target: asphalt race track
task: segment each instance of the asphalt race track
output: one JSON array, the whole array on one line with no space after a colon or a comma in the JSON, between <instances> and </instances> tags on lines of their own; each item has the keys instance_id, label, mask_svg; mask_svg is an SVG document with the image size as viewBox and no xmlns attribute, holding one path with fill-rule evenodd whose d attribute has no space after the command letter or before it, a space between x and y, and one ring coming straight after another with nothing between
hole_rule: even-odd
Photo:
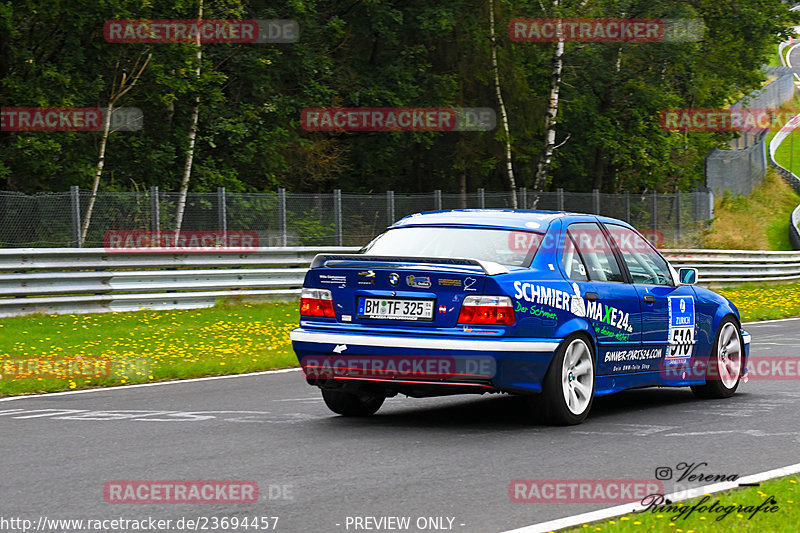
<instances>
[{"instance_id":1,"label":"asphalt race track","mask_svg":"<svg viewBox=\"0 0 800 533\"><path fill-rule=\"evenodd\" d=\"M614 505L610 503L512 503L508 495L509 483L515 479L653 479L657 467L706 462L699 472L745 475L797 463L800 449L800 383L796 380L750 380L729 400L697 400L688 389L651 389L631 391L598 400L585 424L564 429L531 424L522 401L506 396L464 396L442 399L390 398L376 416L366 419L347 419L331 415L316 390L304 384L300 372L291 372L153 386L120 388L87 393L33 397L0 402L0 517L75 519L145 518L172 519L217 516L278 516L277 532L355 531L351 517L411 516L411 531L419 531L414 522L421 517L445 517L441 527L464 532L497 532ZM138 505L106 503L103 493L104 483L114 480L254 480L260 488L260 503L246 505ZM753 355L800 358L800 319L750 325Z\"/></svg>"}]
</instances>

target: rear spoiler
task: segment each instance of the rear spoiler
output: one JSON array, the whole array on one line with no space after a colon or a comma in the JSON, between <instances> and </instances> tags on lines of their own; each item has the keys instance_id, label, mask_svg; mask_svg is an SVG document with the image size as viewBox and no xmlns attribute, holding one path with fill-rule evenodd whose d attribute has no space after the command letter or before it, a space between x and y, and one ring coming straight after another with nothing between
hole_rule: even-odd
<instances>
[{"instance_id":1,"label":"rear spoiler","mask_svg":"<svg viewBox=\"0 0 800 533\"><path fill-rule=\"evenodd\" d=\"M368 263L409 263L451 266L478 266L489 276L508 273L510 271L504 266L495 262L464 258L450 258L395 256L380 256L357 254L317 254L311 263L310 268L328 266L328 262L332 262L331 266L339 266L339 262L345 263L349 262Z\"/></svg>"}]
</instances>

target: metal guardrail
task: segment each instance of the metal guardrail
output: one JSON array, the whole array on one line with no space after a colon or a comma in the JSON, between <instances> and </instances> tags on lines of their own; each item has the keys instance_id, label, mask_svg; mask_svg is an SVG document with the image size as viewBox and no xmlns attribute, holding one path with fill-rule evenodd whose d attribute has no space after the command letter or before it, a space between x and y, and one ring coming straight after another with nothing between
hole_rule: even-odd
<instances>
[{"instance_id":1,"label":"metal guardrail","mask_svg":"<svg viewBox=\"0 0 800 533\"><path fill-rule=\"evenodd\" d=\"M698 269L700 285L721 286L763 281L788 281L800 279L800 252L760 251L734 250L673 249L661 251L676 269L680 267L693 267Z\"/></svg>"},{"instance_id":2,"label":"metal guardrail","mask_svg":"<svg viewBox=\"0 0 800 533\"><path fill-rule=\"evenodd\" d=\"M102 248L80 249L0 249L0 318L32 313L77 313L155 309L187 309L213 306L217 299L225 297L286 297L298 294L309 264L317 253L334 252L356 252L358 248L287 247L283 248L262 248L244 251L174 253L154 252L110 252Z\"/></svg>"},{"instance_id":3,"label":"metal guardrail","mask_svg":"<svg viewBox=\"0 0 800 533\"><path fill-rule=\"evenodd\" d=\"M785 139L789 135L800 125L800 114L793 117L775 134L770 142L768 149L770 164L776 168L780 176L792 187L794 191L800 194L800 178L788 169L782 166L774 159L774 155L778 147ZM790 216L789 225L789 237L792 247L796 250L800 250L800 229L797 228L800 223L800 205L798 205Z\"/></svg>"},{"instance_id":4,"label":"metal guardrail","mask_svg":"<svg viewBox=\"0 0 800 533\"><path fill-rule=\"evenodd\" d=\"M774 135L770 143L768 149L770 164L776 167L782 178L800 195L800 178L791 171L778 164L774 158L775 153L780 143L800 125L800 115L796 115ZM800 204L792 213L790 217L789 226L789 237L792 247L796 250L800 250ZM782 63L791 68L792 66L788 59L784 60L783 49L791 43L781 42L778 48L778 52ZM800 76L795 72L794 77L800 81ZM797 10L799 6L795 6L790 9L793 11Z\"/></svg>"},{"instance_id":5,"label":"metal guardrail","mask_svg":"<svg viewBox=\"0 0 800 533\"><path fill-rule=\"evenodd\" d=\"M790 241L794 249L800 250L800 205L798 205L793 212L791 216L790 223Z\"/></svg>"},{"instance_id":6,"label":"metal guardrail","mask_svg":"<svg viewBox=\"0 0 800 533\"><path fill-rule=\"evenodd\" d=\"M343 254L357 252L357 247L295 247L291 248L260 248L248 253L225 252L163 253L154 252L112 253L104 249L0 249L0 318L32 313L77 313L155 309L187 309L213 306L217 299L225 297L242 297L250 299L269 297L293 297L298 294L308 267L317 253ZM666 258L677 268L683 266L699 268L700 283L717 286L759 281L784 281L800 279L800 252L725 251L690 249L664 250Z\"/></svg>"}]
</instances>

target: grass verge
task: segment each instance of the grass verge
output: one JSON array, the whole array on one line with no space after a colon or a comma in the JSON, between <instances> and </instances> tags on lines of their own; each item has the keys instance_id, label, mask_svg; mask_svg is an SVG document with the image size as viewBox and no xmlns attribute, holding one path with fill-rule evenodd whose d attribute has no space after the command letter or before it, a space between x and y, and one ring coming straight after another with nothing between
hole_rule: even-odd
<instances>
[{"instance_id":1,"label":"grass verge","mask_svg":"<svg viewBox=\"0 0 800 533\"><path fill-rule=\"evenodd\" d=\"M800 316L800 298L796 295L800 294L800 282L777 284L753 283L719 289L714 290L731 300L738 307L743 322L750 321L766 320L795 317Z\"/></svg>"},{"instance_id":2,"label":"grass verge","mask_svg":"<svg viewBox=\"0 0 800 533\"><path fill-rule=\"evenodd\" d=\"M0 326L0 396L42 392L53 392L81 388L242 373L298 366L289 339L289 333L299 321L297 303L224 303L208 309L71 315L33 315L4 319ZM743 321L750 321L800 316L800 282L783 284L752 284L720 289L716 291L732 300L739 308ZM76 379L52 377L29 377L25 363L28 359L41 363L40 373L48 369L57 370L59 360L73 364L77 361L106 363L112 374Z\"/></svg>"},{"instance_id":3,"label":"grass verge","mask_svg":"<svg viewBox=\"0 0 800 533\"><path fill-rule=\"evenodd\" d=\"M795 128L780 144L776 149L774 156L775 161L785 168L796 174L800 174L800 131Z\"/></svg>"},{"instance_id":4,"label":"grass verge","mask_svg":"<svg viewBox=\"0 0 800 533\"><path fill-rule=\"evenodd\" d=\"M0 396L152 381L241 373L296 366L297 362L289 340L289 332L297 325L299 318L297 304L293 303L221 304L209 309L68 315L32 315L4 319L0 325L0 353L3 363L0 369ZM49 374L61 375L65 362L76 366L82 375L99 376L79 379L50 378ZM42 364L38 371L40 378L26 377L31 368L21 363L27 359L34 359Z\"/></svg>"},{"instance_id":5,"label":"grass verge","mask_svg":"<svg viewBox=\"0 0 800 533\"><path fill-rule=\"evenodd\" d=\"M791 533L796 532L800 519L800 479L795 475L762 482L760 486L728 491L681 502L674 502L672 506L679 506L680 510L670 509L665 512L654 509L639 513L633 513L565 530L571 533L596 531L621 533L647 531L686 533L697 533L712 531L716 533L751 532L764 532ZM710 508L714 502L719 502L712 512L688 512L690 508L705 498L702 504ZM753 514L753 510L771 497L776 503L765 506L770 509L777 506L774 512L759 511Z\"/></svg>"},{"instance_id":6,"label":"grass verge","mask_svg":"<svg viewBox=\"0 0 800 533\"><path fill-rule=\"evenodd\" d=\"M790 215L800 202L800 197L778 175L774 168L769 168L764 181L748 196L732 196L727 193L715 201L715 216L712 224L703 237L704 247L715 249L769 250L791 250L789 235ZM800 154L797 163L800 171ZM798 148L800 148L800 139L798 139Z\"/></svg>"}]
</instances>

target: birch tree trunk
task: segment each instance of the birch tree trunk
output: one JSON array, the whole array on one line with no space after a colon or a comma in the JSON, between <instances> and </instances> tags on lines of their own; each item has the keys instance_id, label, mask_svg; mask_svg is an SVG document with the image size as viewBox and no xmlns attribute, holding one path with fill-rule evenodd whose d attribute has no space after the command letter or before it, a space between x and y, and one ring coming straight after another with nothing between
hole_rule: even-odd
<instances>
[{"instance_id":1,"label":"birch tree trunk","mask_svg":"<svg viewBox=\"0 0 800 533\"><path fill-rule=\"evenodd\" d=\"M104 167L106 146L110 131L110 126L111 116L113 109L113 104L110 100L106 110L106 114L104 118L103 131L96 170L91 193L84 218L81 231L80 241L79 245L82 247L87 235L97 194L102 173Z\"/></svg>"},{"instance_id":2,"label":"birch tree trunk","mask_svg":"<svg viewBox=\"0 0 800 533\"><path fill-rule=\"evenodd\" d=\"M547 182L547 178L553 153L555 149L556 127L556 119L559 107L559 95L562 76L564 45L564 41L559 39L556 43L554 49L551 76L550 90L546 120L546 130L542 154L538 163L533 188L537 193L541 191ZM563 31L560 22L557 26L557 35ZM534 200L534 209L538 203L539 195L537 194ZM553 5L555 9L559 6L559 0L554 0Z\"/></svg>"},{"instance_id":3,"label":"birch tree trunk","mask_svg":"<svg viewBox=\"0 0 800 533\"><path fill-rule=\"evenodd\" d=\"M182 177L176 215L175 229L176 237L181 230L185 209L189 182L192 168L199 115L200 97L199 92L196 97L190 120L191 120L188 138L188 145L184 169ZM196 39L196 80L199 81L201 73L201 69L202 49L201 44L200 33L199 30ZM200 0L198 11L198 28L202 20L203 12L203 0Z\"/></svg>"},{"instance_id":4,"label":"birch tree trunk","mask_svg":"<svg viewBox=\"0 0 800 533\"><path fill-rule=\"evenodd\" d=\"M139 62L142 56L137 59L133 67L134 76L130 78L123 72L119 85L116 84L116 76L112 83L111 92L105 114L103 127L103 131L92 189L92 191L83 220L79 244L82 247L86 239L97 195L105 161L105 155L107 144L111 130L110 127L111 116L116 102L130 90L134 87L144 71L152 56L149 52L139 69Z\"/></svg>"},{"instance_id":5,"label":"birch tree trunk","mask_svg":"<svg viewBox=\"0 0 800 533\"><path fill-rule=\"evenodd\" d=\"M518 207L515 180L513 172L512 158L512 147L507 114L501 90L497 57L497 51L495 31L494 4L494 0L489 0L490 32L492 71L493 69L495 87L504 133L506 149L506 173L511 196L511 206L515 209Z\"/></svg>"}]
</instances>

